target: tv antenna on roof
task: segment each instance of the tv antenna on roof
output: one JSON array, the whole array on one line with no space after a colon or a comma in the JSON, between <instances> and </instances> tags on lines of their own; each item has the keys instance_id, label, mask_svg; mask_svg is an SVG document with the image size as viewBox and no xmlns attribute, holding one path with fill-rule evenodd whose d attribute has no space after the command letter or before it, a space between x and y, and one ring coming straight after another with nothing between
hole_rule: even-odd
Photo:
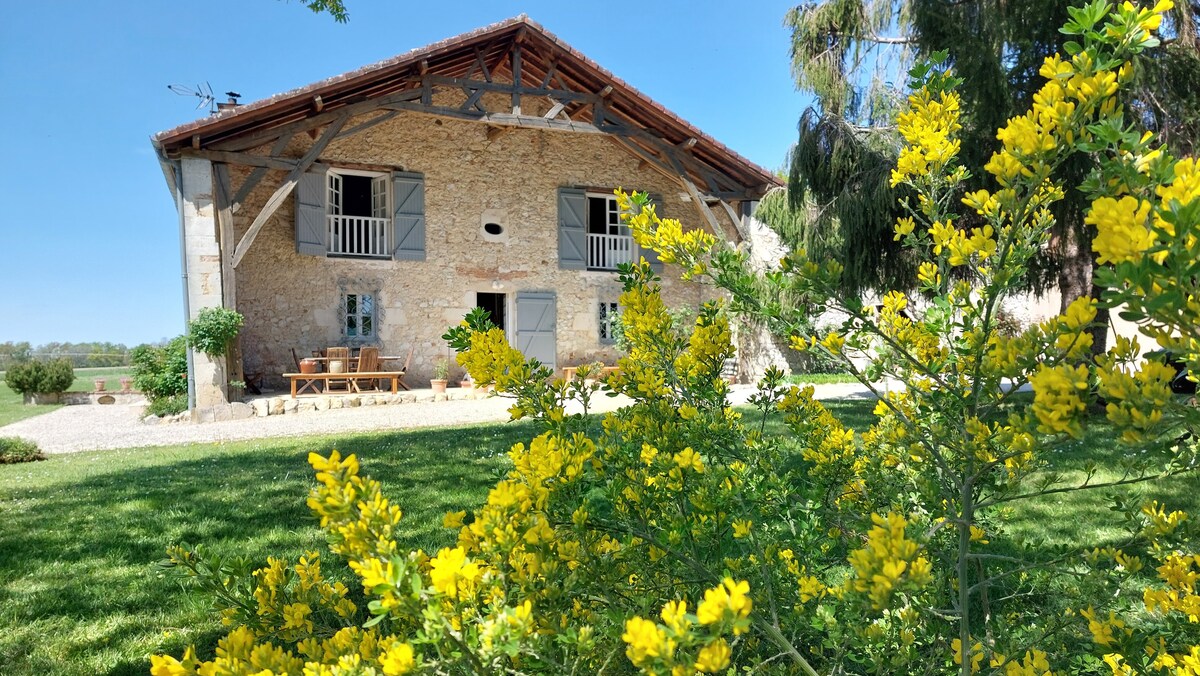
<instances>
[{"instance_id":1,"label":"tv antenna on roof","mask_svg":"<svg viewBox=\"0 0 1200 676\"><path fill-rule=\"evenodd\" d=\"M177 95L186 96L196 96L199 100L195 109L200 109L207 106L210 113L215 113L215 99L213 95L211 86L206 82L202 85L197 85L193 88L184 85L172 84L168 85L168 89Z\"/></svg>"}]
</instances>

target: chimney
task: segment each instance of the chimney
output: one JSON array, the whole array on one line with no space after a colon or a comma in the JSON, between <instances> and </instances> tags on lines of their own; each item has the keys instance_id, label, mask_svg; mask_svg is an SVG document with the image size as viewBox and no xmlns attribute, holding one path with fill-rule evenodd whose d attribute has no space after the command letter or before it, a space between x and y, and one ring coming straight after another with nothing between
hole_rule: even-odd
<instances>
[{"instance_id":1,"label":"chimney","mask_svg":"<svg viewBox=\"0 0 1200 676\"><path fill-rule=\"evenodd\" d=\"M238 99L241 95L236 92L231 91L225 93L229 97L227 102L220 102L216 103L218 112L222 112L227 110L231 110L239 106Z\"/></svg>"}]
</instances>

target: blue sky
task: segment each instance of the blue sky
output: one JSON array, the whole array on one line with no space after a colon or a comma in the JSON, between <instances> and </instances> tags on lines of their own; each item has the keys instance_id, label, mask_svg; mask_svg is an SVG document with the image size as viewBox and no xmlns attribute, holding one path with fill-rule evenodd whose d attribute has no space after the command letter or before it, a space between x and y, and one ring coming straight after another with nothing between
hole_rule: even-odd
<instances>
[{"instance_id":1,"label":"blue sky","mask_svg":"<svg viewBox=\"0 0 1200 676\"><path fill-rule=\"evenodd\" d=\"M347 0L351 20L345 25L284 0L186 0L123 2L45 0L7 4L0 26L0 201L0 339L32 342L105 340L133 345L182 333L183 320L177 223L172 202L148 140L151 134L203 116L193 100L170 93L166 85L210 82L214 92L239 91L247 102L323 79L523 12L579 50L709 134L768 169L781 168L808 97L795 91L789 72L788 37L781 20L791 4L785 0L564 2L560 0L435 2Z\"/></svg>"}]
</instances>

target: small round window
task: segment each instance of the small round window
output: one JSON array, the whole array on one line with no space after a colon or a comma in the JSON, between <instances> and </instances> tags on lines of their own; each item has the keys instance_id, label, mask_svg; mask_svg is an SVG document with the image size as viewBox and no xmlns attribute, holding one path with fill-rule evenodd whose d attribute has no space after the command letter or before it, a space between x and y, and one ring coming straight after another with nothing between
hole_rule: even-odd
<instances>
[{"instance_id":1,"label":"small round window","mask_svg":"<svg viewBox=\"0 0 1200 676\"><path fill-rule=\"evenodd\" d=\"M489 235L496 236L503 234L504 229L500 224L493 222L489 222L483 225L484 232Z\"/></svg>"}]
</instances>

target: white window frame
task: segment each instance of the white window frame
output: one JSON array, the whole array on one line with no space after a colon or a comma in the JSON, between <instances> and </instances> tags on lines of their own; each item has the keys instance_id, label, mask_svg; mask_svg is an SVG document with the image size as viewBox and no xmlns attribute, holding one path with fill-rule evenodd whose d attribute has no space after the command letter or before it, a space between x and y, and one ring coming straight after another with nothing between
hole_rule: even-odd
<instances>
[{"instance_id":1,"label":"white window frame","mask_svg":"<svg viewBox=\"0 0 1200 676\"><path fill-rule=\"evenodd\" d=\"M371 171L339 167L332 167L327 170L326 189L327 255L372 258L390 258L392 248L396 245L392 241L394 235L392 181L390 172ZM354 215L364 218L385 219L387 223L377 224L383 231L380 235L382 242L372 242L379 250L373 253L358 251L346 251L341 248L342 242L335 236L332 217L342 216L343 176L359 176L371 178L371 212L370 216Z\"/></svg>"},{"instance_id":2,"label":"white window frame","mask_svg":"<svg viewBox=\"0 0 1200 676\"><path fill-rule=\"evenodd\" d=\"M599 301L597 305L598 333L599 343L607 345L615 343L615 337L612 331L612 327L619 319L620 312L619 303L607 301Z\"/></svg>"},{"instance_id":3,"label":"white window frame","mask_svg":"<svg viewBox=\"0 0 1200 676\"><path fill-rule=\"evenodd\" d=\"M631 232L628 226L621 222L621 213L617 203L616 195L596 192L585 192L585 199L606 199L606 220L604 232L600 234L631 236ZM590 201L586 210L588 221L586 225L588 234L592 232Z\"/></svg>"},{"instance_id":4,"label":"white window frame","mask_svg":"<svg viewBox=\"0 0 1200 676\"><path fill-rule=\"evenodd\" d=\"M378 320L378 304L379 300L377 292L348 291L342 293L341 302L341 328L342 336L348 340L352 341L377 342L379 329ZM361 309L363 296L371 298L371 309L369 314L364 314ZM369 317L371 326L371 334L362 334L362 321L364 317ZM351 335L349 331L350 318L356 318L356 335ZM349 309L351 296L355 297L355 312L351 313Z\"/></svg>"}]
</instances>

